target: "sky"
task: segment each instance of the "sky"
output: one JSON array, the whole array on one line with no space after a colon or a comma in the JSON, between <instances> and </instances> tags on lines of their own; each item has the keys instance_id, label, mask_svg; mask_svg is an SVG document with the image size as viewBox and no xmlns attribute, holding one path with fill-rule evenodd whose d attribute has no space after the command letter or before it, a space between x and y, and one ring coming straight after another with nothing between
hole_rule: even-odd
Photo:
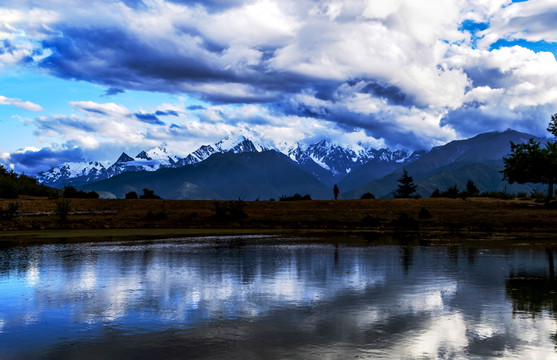
<instances>
[{"instance_id":1,"label":"sky","mask_svg":"<svg viewBox=\"0 0 557 360\"><path fill-rule=\"evenodd\" d=\"M0 0L0 162L16 171L34 174L66 161L99 161L110 164L124 151L132 155L164 143L175 153L186 155L203 144L213 143L227 136L244 136L266 143L309 144L326 138L341 145L364 144L376 148L422 150L486 132L513 129L544 137L551 115L557 112L557 0L343 0Z\"/></svg>"}]
</instances>

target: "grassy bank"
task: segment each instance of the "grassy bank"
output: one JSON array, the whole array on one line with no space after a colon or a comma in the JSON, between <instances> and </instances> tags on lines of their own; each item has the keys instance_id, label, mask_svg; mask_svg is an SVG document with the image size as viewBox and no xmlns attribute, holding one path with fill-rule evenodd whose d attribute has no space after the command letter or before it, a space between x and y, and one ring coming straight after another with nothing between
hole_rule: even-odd
<instances>
[{"instance_id":1,"label":"grassy bank","mask_svg":"<svg viewBox=\"0 0 557 360\"><path fill-rule=\"evenodd\" d=\"M85 239L98 238L105 239L128 238L132 239L164 237L230 234L296 233L369 234L429 234L430 238L441 239L445 236L465 234L468 238L495 237L499 234L512 235L517 238L528 237L550 240L557 229L557 210L549 209L531 201L472 198L467 200L438 198L434 199L398 199L276 202L264 201L241 202L217 201L131 200L70 199L67 218L63 220L55 199L34 199L0 200L0 206L6 210L10 204L17 204L17 213L13 217L0 220L1 229L0 240L9 241L25 238L40 242L58 239Z\"/></svg>"}]
</instances>

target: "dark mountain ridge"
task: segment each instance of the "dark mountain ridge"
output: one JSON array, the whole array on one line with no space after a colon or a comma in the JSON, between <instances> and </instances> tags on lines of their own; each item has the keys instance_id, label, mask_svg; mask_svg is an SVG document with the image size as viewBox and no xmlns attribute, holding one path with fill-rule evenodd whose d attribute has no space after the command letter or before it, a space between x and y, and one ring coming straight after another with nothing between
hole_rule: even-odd
<instances>
[{"instance_id":1,"label":"dark mountain ridge","mask_svg":"<svg viewBox=\"0 0 557 360\"><path fill-rule=\"evenodd\" d=\"M127 192L134 191L141 194L143 188L148 188L154 190L156 194L168 199L241 199L248 200L277 198L283 195L291 195L295 193L308 194L315 199L323 199L330 198L329 189L315 178L301 169L290 159L286 156L273 150L258 152L244 152L236 154L231 152L214 154L202 162L177 168L164 168L154 172L141 171L124 173L106 180L86 185L84 189L111 193L121 199Z\"/></svg>"},{"instance_id":2,"label":"dark mountain ridge","mask_svg":"<svg viewBox=\"0 0 557 360\"><path fill-rule=\"evenodd\" d=\"M431 151L412 162L379 179L374 180L359 188L342 194L343 198L357 198L367 192L371 192L377 197L391 197L398 185L397 180L402 174L404 167L415 181L418 186L418 192L421 196L428 197L437 188L443 190L450 186L457 184L463 190L468 179L474 181L481 191L506 191L510 192L529 191L542 188L534 184L521 185L516 183L512 185L502 181L503 157L510 152L510 142L517 143L523 143L532 138L536 141L544 143L547 139L509 129L503 132L492 132L480 134L470 139L453 141L445 145L433 148Z\"/></svg>"}]
</instances>

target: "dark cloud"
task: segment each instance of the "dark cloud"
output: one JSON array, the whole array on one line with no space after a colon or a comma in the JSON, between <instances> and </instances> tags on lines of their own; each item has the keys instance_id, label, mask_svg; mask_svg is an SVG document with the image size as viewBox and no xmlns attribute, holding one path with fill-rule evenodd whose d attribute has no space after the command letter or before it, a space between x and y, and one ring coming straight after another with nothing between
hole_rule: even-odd
<instances>
[{"instance_id":1,"label":"dark cloud","mask_svg":"<svg viewBox=\"0 0 557 360\"><path fill-rule=\"evenodd\" d=\"M74 162L83 160L83 155L81 149L76 147L77 148L68 149L54 150L50 148L43 148L38 151L28 151L12 153L10 156L9 161L14 167L17 172L24 172L27 174L34 175L41 171L60 164L64 162Z\"/></svg>"},{"instance_id":2,"label":"dark cloud","mask_svg":"<svg viewBox=\"0 0 557 360\"><path fill-rule=\"evenodd\" d=\"M108 114L104 111L100 109L96 108L80 107L81 110L92 113L104 115L106 115Z\"/></svg>"},{"instance_id":3,"label":"dark cloud","mask_svg":"<svg viewBox=\"0 0 557 360\"><path fill-rule=\"evenodd\" d=\"M197 0L168 0L171 2L179 4L194 6L201 6L211 12L219 12L235 7L240 6L245 0L201 0L203 1Z\"/></svg>"},{"instance_id":4,"label":"dark cloud","mask_svg":"<svg viewBox=\"0 0 557 360\"><path fill-rule=\"evenodd\" d=\"M158 118L155 114L135 113L134 116L139 120L145 123L147 123L153 125L165 125L165 123Z\"/></svg>"},{"instance_id":5,"label":"dark cloud","mask_svg":"<svg viewBox=\"0 0 557 360\"><path fill-rule=\"evenodd\" d=\"M465 70L468 77L472 82L473 87L487 86L493 89L500 88L504 88L510 84L511 79L498 68L491 68L480 66L475 66L473 67L467 67Z\"/></svg>"},{"instance_id":6,"label":"dark cloud","mask_svg":"<svg viewBox=\"0 0 557 360\"><path fill-rule=\"evenodd\" d=\"M295 93L305 86L310 79L303 76L286 73L273 72L265 61L270 60L275 49L265 49L262 54L267 54L268 59L255 64L223 67L221 58L226 51L222 47L214 48L210 41L197 33L189 34L184 30L184 38L190 38L191 46L179 50L171 38L155 41L139 38L124 28L114 27L82 28L60 24L56 30L65 35L54 37L42 42L42 48L51 50L52 54L39 62L39 66L62 78L75 79L101 84L109 87L105 94L112 95L128 90L159 91L170 93L180 93L187 92L195 94L204 100L215 103L260 103L277 101L286 93ZM227 84L242 84L246 91L241 92L227 91L207 91L207 87L213 88L212 84L223 87Z\"/></svg>"},{"instance_id":7,"label":"dark cloud","mask_svg":"<svg viewBox=\"0 0 557 360\"><path fill-rule=\"evenodd\" d=\"M43 47L52 51L52 55L42 60L39 65L60 77L94 82L109 86L114 89L128 89L152 91L162 91L172 93L183 92L186 84L192 85L216 82L237 82L242 79L231 70L223 70L221 66L213 65L213 55L204 48L193 48L179 52L174 43L161 41L154 45L150 42L145 42L127 33L123 29L113 28L84 29L72 27L62 27L59 31L65 35L43 42ZM208 94L206 98L210 99L212 95Z\"/></svg>"},{"instance_id":8,"label":"dark cloud","mask_svg":"<svg viewBox=\"0 0 557 360\"><path fill-rule=\"evenodd\" d=\"M187 110L192 110L190 111L199 110L203 110L207 109L203 106L199 105L191 105L187 107Z\"/></svg>"},{"instance_id":9,"label":"dark cloud","mask_svg":"<svg viewBox=\"0 0 557 360\"><path fill-rule=\"evenodd\" d=\"M57 132L59 132L61 128L67 127L87 132L93 133L97 131L93 126L84 122L80 118L64 117L50 117L48 118L40 118L35 120L35 124L38 132L43 131L47 131L51 130ZM98 113L97 109L88 109L87 111Z\"/></svg>"},{"instance_id":10,"label":"dark cloud","mask_svg":"<svg viewBox=\"0 0 557 360\"><path fill-rule=\"evenodd\" d=\"M492 109L474 102L465 104L460 108L450 111L441 121L442 126L449 125L457 131L462 137L471 137L483 132L487 129L491 131L503 131L509 128L522 132L539 135L546 135L545 128L548 122L540 122L539 119L549 119L552 113L551 106L546 106L530 107L523 109L516 109L512 111L503 112L498 109Z\"/></svg>"},{"instance_id":11,"label":"dark cloud","mask_svg":"<svg viewBox=\"0 0 557 360\"><path fill-rule=\"evenodd\" d=\"M111 87L104 92L105 97L106 96L110 96L115 95L122 93L125 93L125 90L119 88Z\"/></svg>"},{"instance_id":12,"label":"dark cloud","mask_svg":"<svg viewBox=\"0 0 557 360\"><path fill-rule=\"evenodd\" d=\"M366 86L360 90L360 93L365 93L373 95L382 98L386 100L391 104L396 105L416 105L415 103L411 102L409 97L399 88L395 86L382 84L373 80L368 81Z\"/></svg>"},{"instance_id":13,"label":"dark cloud","mask_svg":"<svg viewBox=\"0 0 557 360\"><path fill-rule=\"evenodd\" d=\"M155 114L157 116L179 116L179 115L176 111L172 110L168 110L164 111L156 111Z\"/></svg>"}]
</instances>

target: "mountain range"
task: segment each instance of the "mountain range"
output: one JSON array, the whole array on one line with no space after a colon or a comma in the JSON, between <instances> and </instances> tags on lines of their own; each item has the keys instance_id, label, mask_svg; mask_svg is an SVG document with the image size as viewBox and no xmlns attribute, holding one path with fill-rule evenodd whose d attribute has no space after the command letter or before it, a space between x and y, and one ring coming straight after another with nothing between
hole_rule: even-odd
<instances>
[{"instance_id":1,"label":"mountain range","mask_svg":"<svg viewBox=\"0 0 557 360\"><path fill-rule=\"evenodd\" d=\"M277 147L255 143L246 137L228 138L211 145L203 145L188 155L176 154L164 144L148 151L142 151L133 158L123 152L112 165L105 167L97 162L65 163L39 174L38 179L43 184L56 187L71 185L88 190L99 191L105 196L122 198L127 192L134 191L140 194L143 188L151 189L164 198L175 199L243 199L247 200L277 198L284 195L309 194L315 199L327 199L332 197L332 184L338 184L342 192L340 198L359 198L363 193L370 192L377 197L391 197L397 186L397 180L405 169L415 179L420 195L428 196L437 188L443 190L455 184L463 189L468 180L473 180L481 191L528 191L542 188L535 185L510 185L502 181L503 156L510 152L510 142L521 143L533 138L542 142L546 140L512 130L493 132L478 135L470 139L454 141L426 152L422 151L412 152L400 150L374 149L359 144L352 146L343 146L324 140L308 146L300 145Z\"/></svg>"},{"instance_id":2,"label":"mountain range","mask_svg":"<svg viewBox=\"0 0 557 360\"><path fill-rule=\"evenodd\" d=\"M188 155L182 156L175 153L164 144L148 151L142 151L133 158L126 153L122 153L114 163L107 168L98 162L67 162L54 167L47 171L40 172L37 177L39 182L49 186L60 187L71 185L79 187L90 183L107 179L128 172L137 172L142 171L153 172L167 168L177 168L202 162L214 154L231 153L235 154L255 152L273 151L285 155L299 167L327 186L331 186L355 169L373 160L382 163L392 163L394 168L419 155L416 153L410 154L404 151L397 151L393 152L387 149L376 150L362 145L343 147L326 140L311 145L305 148L300 144L284 147L282 151L273 146L257 144L244 136L236 138L228 137L212 145L203 145Z\"/></svg>"}]
</instances>

